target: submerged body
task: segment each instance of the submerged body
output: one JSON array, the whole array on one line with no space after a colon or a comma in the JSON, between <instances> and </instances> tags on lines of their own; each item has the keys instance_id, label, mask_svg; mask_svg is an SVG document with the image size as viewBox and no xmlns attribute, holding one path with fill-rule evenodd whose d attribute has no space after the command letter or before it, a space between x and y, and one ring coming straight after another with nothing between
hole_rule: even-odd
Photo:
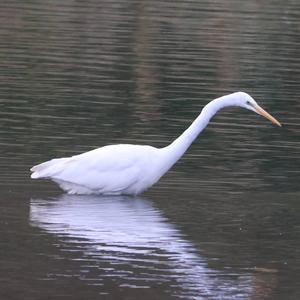
<instances>
[{"instance_id":1,"label":"submerged body","mask_svg":"<svg viewBox=\"0 0 300 300\"><path fill-rule=\"evenodd\" d=\"M214 100L205 106L200 114L187 130L172 143L164 148L157 148L150 146L122 144L106 146L78 155L70 157L54 159L38 165L31 168L32 173L30 177L34 179L41 178L48 178L59 184L61 188L71 194L94 194L117 195L121 194L136 195L142 192L157 182L177 161L184 153L199 134L207 125L216 112L222 108L228 106L240 106L256 112L264 116L274 123L280 126L280 123L265 111L246 93L238 92Z\"/></svg>"},{"instance_id":2,"label":"submerged body","mask_svg":"<svg viewBox=\"0 0 300 300\"><path fill-rule=\"evenodd\" d=\"M157 182L160 178L159 173L155 170L161 170L165 167L161 164L162 160L163 150L149 146L121 144L106 146L78 155L65 158L54 159L34 167L31 170L33 171L32 178L49 178L59 184L61 188L71 194L106 194L117 195L121 194L136 195L140 193Z\"/></svg>"}]
</instances>

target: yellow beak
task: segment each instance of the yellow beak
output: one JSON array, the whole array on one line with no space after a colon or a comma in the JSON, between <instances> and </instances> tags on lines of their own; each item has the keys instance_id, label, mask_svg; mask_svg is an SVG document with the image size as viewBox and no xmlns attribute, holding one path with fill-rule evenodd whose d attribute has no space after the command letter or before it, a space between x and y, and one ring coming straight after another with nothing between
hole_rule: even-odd
<instances>
[{"instance_id":1,"label":"yellow beak","mask_svg":"<svg viewBox=\"0 0 300 300\"><path fill-rule=\"evenodd\" d=\"M278 121L272 116L262 108L258 105L255 105L254 107L257 113L263 116L269 120L273 123L281 127L282 126L279 121Z\"/></svg>"}]
</instances>

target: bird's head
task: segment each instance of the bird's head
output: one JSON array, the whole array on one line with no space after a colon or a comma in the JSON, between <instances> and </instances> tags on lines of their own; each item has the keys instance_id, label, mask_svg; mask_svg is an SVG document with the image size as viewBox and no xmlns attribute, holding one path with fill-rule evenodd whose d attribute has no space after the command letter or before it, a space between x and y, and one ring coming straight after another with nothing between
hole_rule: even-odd
<instances>
[{"instance_id":1,"label":"bird's head","mask_svg":"<svg viewBox=\"0 0 300 300\"><path fill-rule=\"evenodd\" d=\"M269 120L273 123L281 127L281 125L279 121L278 121L261 107L257 104L257 103L251 96L246 93L242 92L238 92L238 105L247 109L255 112L258 114L263 116Z\"/></svg>"}]
</instances>

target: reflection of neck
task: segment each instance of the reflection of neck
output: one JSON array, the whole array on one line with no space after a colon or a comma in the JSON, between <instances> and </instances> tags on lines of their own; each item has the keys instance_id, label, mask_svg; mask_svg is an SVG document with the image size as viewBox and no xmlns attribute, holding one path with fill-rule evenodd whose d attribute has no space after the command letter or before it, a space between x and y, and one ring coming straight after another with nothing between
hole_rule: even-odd
<instances>
[{"instance_id":1,"label":"reflection of neck","mask_svg":"<svg viewBox=\"0 0 300 300\"><path fill-rule=\"evenodd\" d=\"M165 172L175 164L181 157L196 138L205 128L208 124L210 120L218 111L224 107L229 106L235 105L235 99L234 94L230 94L216 99L207 104L202 110L200 114L188 128L175 140L169 145L161 149L163 156Z\"/></svg>"}]
</instances>

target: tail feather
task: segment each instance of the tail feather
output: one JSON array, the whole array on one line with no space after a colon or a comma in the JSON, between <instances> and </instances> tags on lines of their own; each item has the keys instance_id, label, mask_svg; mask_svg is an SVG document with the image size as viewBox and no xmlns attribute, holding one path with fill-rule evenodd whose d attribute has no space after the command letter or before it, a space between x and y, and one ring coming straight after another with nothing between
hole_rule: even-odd
<instances>
[{"instance_id":1,"label":"tail feather","mask_svg":"<svg viewBox=\"0 0 300 300\"><path fill-rule=\"evenodd\" d=\"M37 165L32 167L30 170L32 172L31 177L33 179L41 178L46 177L50 177L52 176L60 170L61 170L62 163L63 164L69 159L67 158L56 158L58 159L53 159Z\"/></svg>"}]
</instances>

